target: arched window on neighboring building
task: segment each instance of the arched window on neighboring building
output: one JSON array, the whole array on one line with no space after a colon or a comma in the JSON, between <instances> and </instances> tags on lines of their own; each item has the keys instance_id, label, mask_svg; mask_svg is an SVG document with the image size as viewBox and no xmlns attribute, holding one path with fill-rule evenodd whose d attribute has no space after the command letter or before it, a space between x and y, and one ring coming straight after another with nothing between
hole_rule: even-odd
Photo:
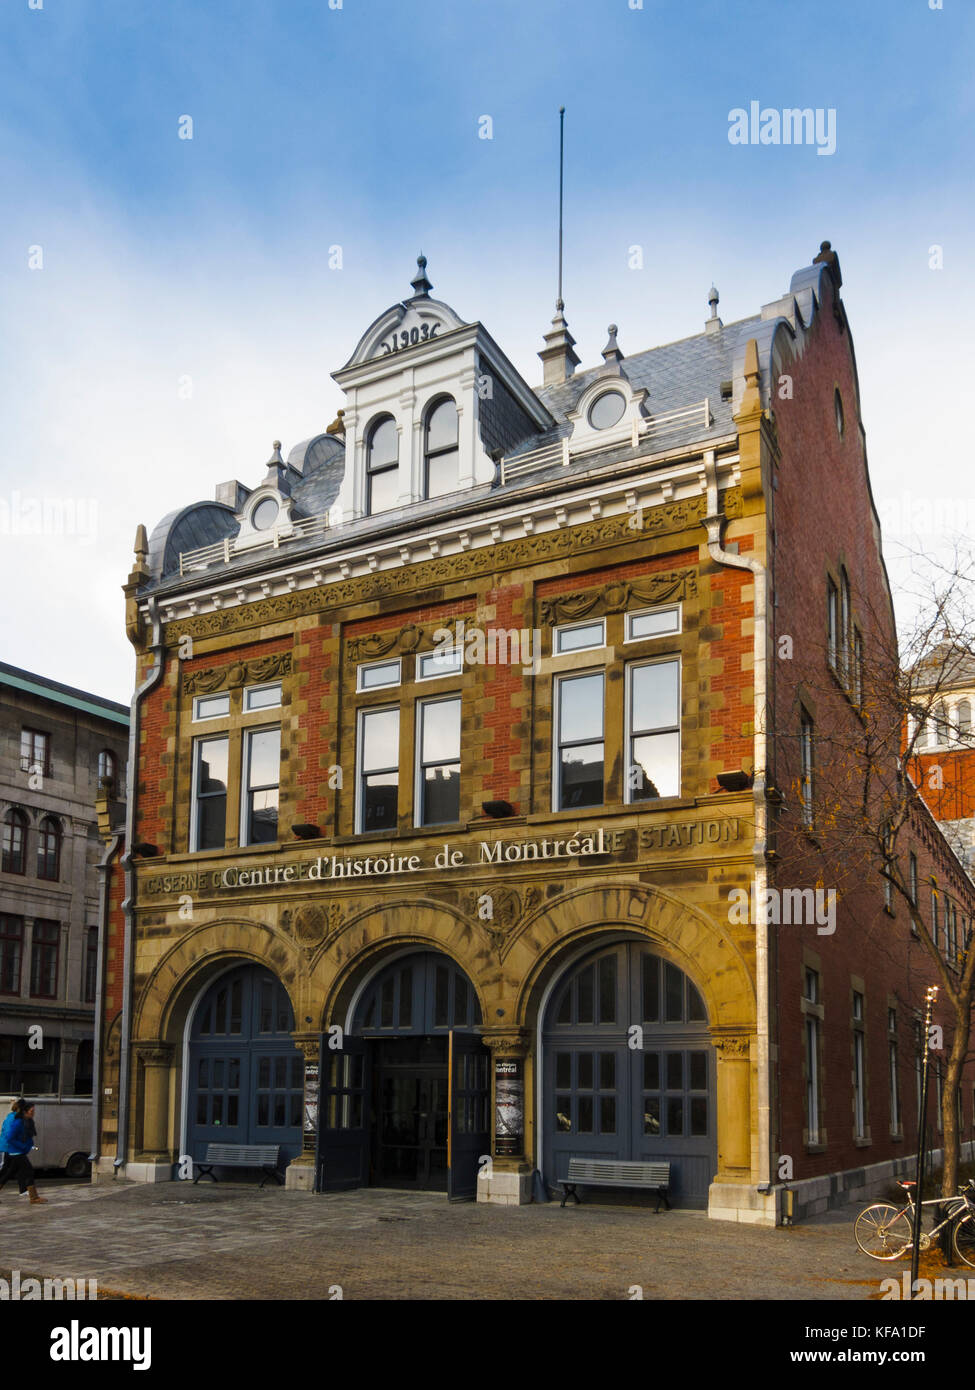
<instances>
[{"instance_id":1,"label":"arched window on neighboring building","mask_svg":"<svg viewBox=\"0 0 975 1390\"><path fill-rule=\"evenodd\" d=\"M371 515L393 508L396 504L399 490L398 475L398 461L399 437L395 421L391 415L380 416L370 425L366 437L366 513Z\"/></svg>"},{"instance_id":2,"label":"arched window on neighboring building","mask_svg":"<svg viewBox=\"0 0 975 1390\"><path fill-rule=\"evenodd\" d=\"M110 750L103 750L98 754L97 773L99 785L104 786L110 791L114 793L116 787L117 773L117 767L115 755Z\"/></svg>"},{"instance_id":3,"label":"arched window on neighboring building","mask_svg":"<svg viewBox=\"0 0 975 1390\"><path fill-rule=\"evenodd\" d=\"M946 746L950 740L951 726L944 701L939 699L934 709L934 735L933 742L939 746Z\"/></svg>"},{"instance_id":4,"label":"arched window on neighboring building","mask_svg":"<svg viewBox=\"0 0 975 1390\"><path fill-rule=\"evenodd\" d=\"M60 876L60 859L62 832L60 824L54 817L47 816L40 823L37 853L37 876L42 879L57 880Z\"/></svg>"},{"instance_id":5,"label":"arched window on neighboring building","mask_svg":"<svg viewBox=\"0 0 975 1390\"><path fill-rule=\"evenodd\" d=\"M433 403L427 412L424 436L424 498L434 498L458 490L458 415L456 405L451 397L443 397Z\"/></svg>"},{"instance_id":6,"label":"arched window on neighboring building","mask_svg":"<svg viewBox=\"0 0 975 1390\"><path fill-rule=\"evenodd\" d=\"M26 835L28 822L26 814L14 806L5 813L3 821L2 860L2 871L7 873L24 874L26 869Z\"/></svg>"},{"instance_id":7,"label":"arched window on neighboring building","mask_svg":"<svg viewBox=\"0 0 975 1390\"><path fill-rule=\"evenodd\" d=\"M962 741L967 743L971 740L972 725L971 702L967 699L962 699L955 709L955 725L958 737Z\"/></svg>"}]
</instances>

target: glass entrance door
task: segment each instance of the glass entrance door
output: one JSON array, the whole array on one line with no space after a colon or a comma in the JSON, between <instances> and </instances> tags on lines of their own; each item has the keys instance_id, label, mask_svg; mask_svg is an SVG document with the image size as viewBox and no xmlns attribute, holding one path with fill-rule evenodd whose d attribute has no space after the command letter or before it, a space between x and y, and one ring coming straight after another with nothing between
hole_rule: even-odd
<instances>
[{"instance_id":1,"label":"glass entrance door","mask_svg":"<svg viewBox=\"0 0 975 1390\"><path fill-rule=\"evenodd\" d=\"M377 1185L400 1186L433 1191L446 1191L447 1175L448 1075L446 1039L431 1037L385 1040L374 1044L377 1052L375 1071L375 1133L374 1180Z\"/></svg>"}]
</instances>

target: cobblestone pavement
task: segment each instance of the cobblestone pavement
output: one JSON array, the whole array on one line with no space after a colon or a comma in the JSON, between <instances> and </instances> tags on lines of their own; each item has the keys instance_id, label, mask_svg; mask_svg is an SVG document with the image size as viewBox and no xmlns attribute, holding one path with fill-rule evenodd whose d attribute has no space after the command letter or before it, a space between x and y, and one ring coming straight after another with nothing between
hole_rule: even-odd
<instances>
[{"instance_id":1,"label":"cobblestone pavement","mask_svg":"<svg viewBox=\"0 0 975 1390\"><path fill-rule=\"evenodd\" d=\"M33 1206L6 1191L0 1196L0 1275L96 1278L101 1289L166 1299L328 1299L339 1285L343 1299L628 1299L639 1285L645 1299L865 1299L878 1291L880 1279L902 1269L871 1262L857 1250L852 1237L853 1210L791 1229L759 1229L708 1220L701 1212L654 1213L647 1205L606 1204L594 1199L561 1210L557 1202L521 1207L451 1204L443 1196L372 1189L323 1196L231 1184L120 1184L43 1187L49 1205Z\"/></svg>"}]
</instances>

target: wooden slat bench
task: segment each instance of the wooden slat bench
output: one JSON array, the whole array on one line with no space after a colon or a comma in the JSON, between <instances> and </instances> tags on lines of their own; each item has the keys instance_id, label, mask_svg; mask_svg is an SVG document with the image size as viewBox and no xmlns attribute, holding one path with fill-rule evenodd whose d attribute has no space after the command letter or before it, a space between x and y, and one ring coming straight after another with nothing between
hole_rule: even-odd
<instances>
[{"instance_id":1,"label":"wooden slat bench","mask_svg":"<svg viewBox=\"0 0 975 1390\"><path fill-rule=\"evenodd\" d=\"M655 1214L659 1213L661 1200L671 1210L667 1194L670 1181L670 1164L666 1162L623 1161L570 1157L567 1179L562 1180L563 1197L560 1205L563 1209L570 1195L578 1205L577 1185L617 1188L635 1188L653 1192L657 1199Z\"/></svg>"},{"instance_id":2,"label":"wooden slat bench","mask_svg":"<svg viewBox=\"0 0 975 1390\"><path fill-rule=\"evenodd\" d=\"M278 1171L280 1145L253 1145L208 1143L203 1163L197 1162L198 1172L193 1180L194 1184L203 1176L208 1176L216 1183L217 1179L212 1170L214 1166L260 1168L265 1172L260 1185L262 1189L268 1178L272 1176L282 1185L284 1180Z\"/></svg>"}]
</instances>

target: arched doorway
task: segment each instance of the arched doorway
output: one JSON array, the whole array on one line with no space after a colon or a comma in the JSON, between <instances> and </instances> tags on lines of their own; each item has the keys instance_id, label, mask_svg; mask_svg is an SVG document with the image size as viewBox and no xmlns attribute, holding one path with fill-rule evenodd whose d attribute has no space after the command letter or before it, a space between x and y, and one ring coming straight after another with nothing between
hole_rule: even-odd
<instances>
[{"instance_id":1,"label":"arched doorway","mask_svg":"<svg viewBox=\"0 0 975 1390\"><path fill-rule=\"evenodd\" d=\"M475 1195L479 1155L489 1151L489 1055L480 1040L481 1011L476 991L465 973L441 952L421 951L399 955L367 980L354 1000L340 1049L329 1036L323 1051L323 1104L319 1134L319 1190L341 1190L366 1184L444 1192L457 1199Z\"/></svg>"},{"instance_id":2,"label":"arched doorway","mask_svg":"<svg viewBox=\"0 0 975 1390\"><path fill-rule=\"evenodd\" d=\"M189 1035L186 1150L196 1161L202 1159L208 1142L279 1144L285 1163L301 1153L303 1112L303 1057L293 1042L294 1014L286 989L269 970L248 963L227 971L211 984L194 1011Z\"/></svg>"},{"instance_id":3,"label":"arched doorway","mask_svg":"<svg viewBox=\"0 0 975 1390\"><path fill-rule=\"evenodd\" d=\"M704 1207L716 1166L715 1099L715 1061L705 1006L697 988L684 972L637 940L625 940L589 953L566 970L550 996L543 1023L543 1166L550 1183L564 1178L571 1155L634 1160L665 1160L671 1163L671 1198L685 1206Z\"/></svg>"}]
</instances>

